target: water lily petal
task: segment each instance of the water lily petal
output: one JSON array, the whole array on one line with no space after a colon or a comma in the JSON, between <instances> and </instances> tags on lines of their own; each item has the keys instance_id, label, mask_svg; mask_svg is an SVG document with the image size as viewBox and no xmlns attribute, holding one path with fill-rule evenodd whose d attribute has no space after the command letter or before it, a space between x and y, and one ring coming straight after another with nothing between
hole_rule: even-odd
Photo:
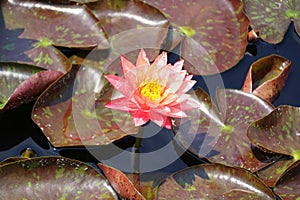
<instances>
[{"instance_id":1,"label":"water lily petal","mask_svg":"<svg viewBox=\"0 0 300 200\"><path fill-rule=\"evenodd\" d=\"M187 75L185 79L186 80L192 80L193 76L194 75Z\"/></svg>"},{"instance_id":2,"label":"water lily petal","mask_svg":"<svg viewBox=\"0 0 300 200\"><path fill-rule=\"evenodd\" d=\"M158 71L158 78L160 83L162 87L167 87L168 81L169 80L171 71L166 67L163 68Z\"/></svg>"},{"instance_id":3,"label":"water lily petal","mask_svg":"<svg viewBox=\"0 0 300 200\"><path fill-rule=\"evenodd\" d=\"M150 63L148 59L144 50L145 49L141 49L138 56L136 63L137 68L138 67L145 66L150 66Z\"/></svg>"},{"instance_id":4,"label":"water lily petal","mask_svg":"<svg viewBox=\"0 0 300 200\"><path fill-rule=\"evenodd\" d=\"M107 75L105 75L105 77L117 90L125 96L128 97L132 96L132 95L134 91L131 84L128 83L127 79L124 79L118 76L113 75L109 74Z\"/></svg>"},{"instance_id":5,"label":"water lily petal","mask_svg":"<svg viewBox=\"0 0 300 200\"><path fill-rule=\"evenodd\" d=\"M171 121L169 117L167 117L163 126L164 127L168 129L172 129L172 125Z\"/></svg>"},{"instance_id":6,"label":"water lily petal","mask_svg":"<svg viewBox=\"0 0 300 200\"><path fill-rule=\"evenodd\" d=\"M140 67L135 69L137 70L136 73L136 81L137 87L141 85L144 81L149 79L148 76L149 75L148 68L150 67Z\"/></svg>"},{"instance_id":7,"label":"water lily petal","mask_svg":"<svg viewBox=\"0 0 300 200\"><path fill-rule=\"evenodd\" d=\"M154 66L155 64L158 68L158 69L167 65L167 54L166 52L162 52L155 60L153 64Z\"/></svg>"},{"instance_id":8,"label":"water lily petal","mask_svg":"<svg viewBox=\"0 0 300 200\"><path fill-rule=\"evenodd\" d=\"M199 108L201 105L198 100L195 99L191 96L187 94L184 94L174 102L173 102L170 104L168 106L179 109L185 111Z\"/></svg>"},{"instance_id":9,"label":"water lily petal","mask_svg":"<svg viewBox=\"0 0 300 200\"><path fill-rule=\"evenodd\" d=\"M120 61L122 68L124 76L125 75L126 75L127 72L135 69L135 67L127 58L122 55L120 57Z\"/></svg>"},{"instance_id":10,"label":"water lily petal","mask_svg":"<svg viewBox=\"0 0 300 200\"><path fill-rule=\"evenodd\" d=\"M188 92L196 83L196 81L194 80L185 80L181 85L181 86L176 92L176 94L179 94L177 95L182 94Z\"/></svg>"},{"instance_id":11,"label":"water lily petal","mask_svg":"<svg viewBox=\"0 0 300 200\"><path fill-rule=\"evenodd\" d=\"M125 75L125 78L128 82L128 86L129 84L132 88L132 90L133 90L139 86L137 79L137 70L135 69L133 70L128 71Z\"/></svg>"},{"instance_id":12,"label":"water lily petal","mask_svg":"<svg viewBox=\"0 0 300 200\"><path fill-rule=\"evenodd\" d=\"M199 109L201 105L199 101L190 96L187 100L188 101L181 102L181 105L180 103L182 110L186 110L184 111L188 110Z\"/></svg>"},{"instance_id":13,"label":"water lily petal","mask_svg":"<svg viewBox=\"0 0 300 200\"><path fill-rule=\"evenodd\" d=\"M167 89L163 94L160 104L161 105L168 105L172 103L172 102L176 102L176 99L179 97L169 89Z\"/></svg>"},{"instance_id":14,"label":"water lily petal","mask_svg":"<svg viewBox=\"0 0 300 200\"><path fill-rule=\"evenodd\" d=\"M174 107L165 106L161 106L156 108L155 108L151 110L151 115L152 114L152 112L155 113L156 113L162 116L169 117L178 118L182 118L187 116L185 112L183 112L180 108L180 106ZM151 121L152 119L150 114Z\"/></svg>"},{"instance_id":15,"label":"water lily petal","mask_svg":"<svg viewBox=\"0 0 300 200\"><path fill-rule=\"evenodd\" d=\"M176 62L172 67L173 70L177 72L180 72L182 69L183 68L184 60L180 60Z\"/></svg>"},{"instance_id":16,"label":"water lily petal","mask_svg":"<svg viewBox=\"0 0 300 200\"><path fill-rule=\"evenodd\" d=\"M138 109L136 105L137 104L135 104L128 100L128 98L124 97L116 99L110 101L105 104L105 107L118 110L125 111L130 111L128 112L136 111Z\"/></svg>"},{"instance_id":17,"label":"water lily petal","mask_svg":"<svg viewBox=\"0 0 300 200\"><path fill-rule=\"evenodd\" d=\"M166 118L168 118L164 115L160 113L156 112L153 109L150 113L150 117L151 121L158 125L158 126L162 126L161 127L169 123L166 123Z\"/></svg>"},{"instance_id":18,"label":"water lily petal","mask_svg":"<svg viewBox=\"0 0 300 200\"><path fill-rule=\"evenodd\" d=\"M132 115L135 126L140 126L145 124L150 120L149 113L147 112L143 112L142 110L138 110L134 112L132 112Z\"/></svg>"}]
</instances>

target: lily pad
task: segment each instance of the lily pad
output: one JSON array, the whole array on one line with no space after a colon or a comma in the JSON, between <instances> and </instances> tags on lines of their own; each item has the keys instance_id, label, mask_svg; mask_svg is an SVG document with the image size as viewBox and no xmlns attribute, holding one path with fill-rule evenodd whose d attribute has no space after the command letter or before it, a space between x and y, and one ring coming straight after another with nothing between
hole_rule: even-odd
<instances>
[{"instance_id":1,"label":"lily pad","mask_svg":"<svg viewBox=\"0 0 300 200\"><path fill-rule=\"evenodd\" d=\"M35 158L22 160L2 165L0 165L0 182L5 183L0 185L1 192L1 196L7 199L88 199L119 199L113 191L107 180L92 167L84 163L62 157L41 157L39 158Z\"/></svg>"},{"instance_id":2,"label":"lily pad","mask_svg":"<svg viewBox=\"0 0 300 200\"><path fill-rule=\"evenodd\" d=\"M92 11L99 20L103 26L108 36L112 36L127 30L132 29L138 29L148 27L159 27L167 29L167 32L169 27L169 22L165 16L157 9L141 1L135 0L122 1L114 0L104 0L88 4L87 5ZM161 39L161 43L164 39L163 36L167 33L163 33ZM149 39L148 37L144 40Z\"/></svg>"},{"instance_id":3,"label":"lily pad","mask_svg":"<svg viewBox=\"0 0 300 200\"><path fill-rule=\"evenodd\" d=\"M32 116L33 121L39 126L53 146L57 147L70 146L97 145L104 145L109 144L116 140L128 135L137 133L137 129L132 122L130 114L120 111L114 111L104 106L109 99L110 101L112 89L109 85L105 85L104 79L101 71L94 68L74 65L71 70L48 88L39 98L33 109Z\"/></svg>"},{"instance_id":4,"label":"lily pad","mask_svg":"<svg viewBox=\"0 0 300 200\"><path fill-rule=\"evenodd\" d=\"M292 159L289 159L280 161L281 165L276 167L271 167L272 171L267 174L273 174L271 179L275 179L275 183L287 170L299 163L300 159L300 133L300 108L291 106L281 105L273 111L268 115L261 119L256 121L250 125L247 131L248 136L251 141L254 145L272 152L288 156Z\"/></svg>"},{"instance_id":5,"label":"lily pad","mask_svg":"<svg viewBox=\"0 0 300 200\"><path fill-rule=\"evenodd\" d=\"M66 56L59 50L53 46L45 46L47 47L39 46L41 42L37 42L33 44L33 48L24 52L31 60L26 62L27 63L35 65L43 68L46 69L58 71L65 73L70 70L72 66L70 62Z\"/></svg>"},{"instance_id":6,"label":"lily pad","mask_svg":"<svg viewBox=\"0 0 300 200\"><path fill-rule=\"evenodd\" d=\"M103 172L106 177L114 188L116 192L120 194L123 198L128 199L141 200L145 200L145 199L141 193L136 189L132 182L128 179L126 175L120 171L112 167L99 163L98 165L99 167Z\"/></svg>"},{"instance_id":7,"label":"lily pad","mask_svg":"<svg viewBox=\"0 0 300 200\"><path fill-rule=\"evenodd\" d=\"M294 162L294 160L285 158L277 161L271 165L264 169L257 171L257 175L264 183L270 187L274 187L281 177L291 169L293 169L300 161Z\"/></svg>"},{"instance_id":8,"label":"lily pad","mask_svg":"<svg viewBox=\"0 0 300 200\"><path fill-rule=\"evenodd\" d=\"M169 1L157 0L146 0L146 2L162 11L170 21L175 30L174 41L182 40L181 49L181 55L185 61L185 67L189 73L203 75L208 75L222 72L231 68L237 64L243 57L246 49L249 22L243 11L243 6L242 1L228 0L224 1L212 0L214 1L204 0L191 1L181 0L173 0ZM184 32L185 37L181 36Z\"/></svg>"},{"instance_id":9,"label":"lily pad","mask_svg":"<svg viewBox=\"0 0 300 200\"><path fill-rule=\"evenodd\" d=\"M113 0L105 0L87 4L86 4L92 11L99 20L104 28L110 41L111 47L111 56L116 55L126 55L127 58L132 61L137 57L140 49L145 49L150 60L154 60L157 56L161 49L164 49L163 44L166 38L170 24L166 17L157 9L139 0L129 0L125 1ZM118 57L114 59L119 61Z\"/></svg>"},{"instance_id":10,"label":"lily pad","mask_svg":"<svg viewBox=\"0 0 300 200\"><path fill-rule=\"evenodd\" d=\"M300 35L300 4L298 1L290 0L283 1L279 0L266 1L254 0L244 0L244 9L246 14L249 18L254 29L258 31L261 38L267 42L275 44L282 41L287 30L292 20L294 21L296 32Z\"/></svg>"},{"instance_id":11,"label":"lily pad","mask_svg":"<svg viewBox=\"0 0 300 200\"><path fill-rule=\"evenodd\" d=\"M244 83L243 87L243 91L250 92L268 101L273 102L278 97L280 92L283 88L285 84L289 74L291 66L291 61L285 58L278 55L272 55L261 58L252 64L249 70Z\"/></svg>"},{"instance_id":12,"label":"lily pad","mask_svg":"<svg viewBox=\"0 0 300 200\"><path fill-rule=\"evenodd\" d=\"M252 94L238 90L228 89L221 89L217 90L217 96L218 109L207 94L199 88L195 93L202 105L201 105L200 109L188 113L190 120L184 123L186 127L178 131L177 136L180 143L194 154L200 157L205 157L213 162L219 162L225 164L242 167L251 171L255 171L262 168L272 163L265 161L263 162L256 157L251 148L251 145L246 132L248 126L253 122L269 113L273 110L273 106L269 103Z\"/></svg>"},{"instance_id":13,"label":"lily pad","mask_svg":"<svg viewBox=\"0 0 300 200\"><path fill-rule=\"evenodd\" d=\"M16 107L24 103L27 103L35 99L42 92L52 83L56 80L62 75L60 72L54 71L44 70L40 68L34 66L23 64L15 63L11 63L0 63L0 76L1 80L0 89L0 110L4 111L8 109Z\"/></svg>"},{"instance_id":14,"label":"lily pad","mask_svg":"<svg viewBox=\"0 0 300 200\"><path fill-rule=\"evenodd\" d=\"M283 200L292 200L296 199L296 200L300 198L300 167L298 164L298 166L294 168L290 171L283 177L280 179L278 183L274 189L274 192Z\"/></svg>"},{"instance_id":15,"label":"lily pad","mask_svg":"<svg viewBox=\"0 0 300 200\"><path fill-rule=\"evenodd\" d=\"M39 40L42 46L50 46L50 45L67 47L82 48L92 48L97 46L101 49L105 49L109 48L109 44L105 36L104 32L97 19L85 5L75 5L74 3L68 2L62 0L52 4L45 2L30 0L18 0L14 1L4 0L2 3L2 9L6 27L9 29L24 28L24 31L20 37L25 38Z\"/></svg>"},{"instance_id":16,"label":"lily pad","mask_svg":"<svg viewBox=\"0 0 300 200\"><path fill-rule=\"evenodd\" d=\"M257 199L258 196L260 200L275 199L274 195L268 187L263 184L260 180L251 173L243 169L228 166L220 164L206 164L187 168L174 174L166 179L158 188L158 199L201 199L205 200L218 199L235 199L232 197L247 197L244 199Z\"/></svg>"}]
</instances>

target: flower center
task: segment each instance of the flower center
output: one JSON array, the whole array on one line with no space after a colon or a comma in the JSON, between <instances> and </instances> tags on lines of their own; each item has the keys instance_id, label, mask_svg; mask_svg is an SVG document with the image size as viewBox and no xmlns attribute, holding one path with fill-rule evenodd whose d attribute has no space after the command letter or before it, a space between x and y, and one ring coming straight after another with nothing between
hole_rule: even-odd
<instances>
[{"instance_id":1,"label":"flower center","mask_svg":"<svg viewBox=\"0 0 300 200\"><path fill-rule=\"evenodd\" d=\"M157 82L159 81L154 81L146 83L140 85L139 91L142 96L146 97L152 101L157 99L160 98L162 93L163 89L159 83Z\"/></svg>"}]
</instances>

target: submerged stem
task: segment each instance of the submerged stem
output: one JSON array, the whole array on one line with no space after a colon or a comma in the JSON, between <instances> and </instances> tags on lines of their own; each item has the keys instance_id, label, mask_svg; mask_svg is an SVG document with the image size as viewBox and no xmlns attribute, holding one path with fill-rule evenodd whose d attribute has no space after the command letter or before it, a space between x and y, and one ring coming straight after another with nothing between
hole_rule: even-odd
<instances>
[{"instance_id":1,"label":"submerged stem","mask_svg":"<svg viewBox=\"0 0 300 200\"><path fill-rule=\"evenodd\" d=\"M133 153L134 157L133 159L134 161L133 165L134 171L135 173L139 173L140 171L140 153L142 145L142 139L144 131L144 126L140 126L138 130L138 132L136 136L135 143L133 147L134 155Z\"/></svg>"}]
</instances>

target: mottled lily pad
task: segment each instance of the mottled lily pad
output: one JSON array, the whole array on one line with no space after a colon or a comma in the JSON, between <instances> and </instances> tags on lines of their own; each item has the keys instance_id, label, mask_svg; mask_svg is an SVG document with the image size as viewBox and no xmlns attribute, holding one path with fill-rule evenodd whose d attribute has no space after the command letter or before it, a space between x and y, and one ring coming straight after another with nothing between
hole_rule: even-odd
<instances>
[{"instance_id":1,"label":"mottled lily pad","mask_svg":"<svg viewBox=\"0 0 300 200\"><path fill-rule=\"evenodd\" d=\"M185 199L201 199L205 200L218 199L239 199L233 197L245 197L245 199L254 199L267 200L276 198L269 188L264 185L260 180L251 173L243 169L219 164L206 164L187 168L174 174L166 179L160 186L158 189L158 199L176 199L180 200Z\"/></svg>"},{"instance_id":2,"label":"mottled lily pad","mask_svg":"<svg viewBox=\"0 0 300 200\"><path fill-rule=\"evenodd\" d=\"M40 46L41 42L37 42L33 44L33 48L24 52L31 60L26 62L27 63L35 65L43 68L46 69L58 71L65 73L70 70L72 66L70 62L66 56L59 50L53 46L52 45L48 46Z\"/></svg>"},{"instance_id":3,"label":"mottled lily pad","mask_svg":"<svg viewBox=\"0 0 300 200\"><path fill-rule=\"evenodd\" d=\"M212 161L245 168L251 171L255 171L271 163L268 162L263 162L255 156L251 148L251 145L246 132L248 126L253 122L269 113L273 110L273 106L269 103L252 94L232 89L221 89L217 90L217 100L219 111L207 94L202 89L197 89L195 93L202 105L199 110L194 110L188 113L190 120L184 123L182 130L179 129L177 136L180 143L186 148L199 157L205 157Z\"/></svg>"},{"instance_id":4,"label":"mottled lily pad","mask_svg":"<svg viewBox=\"0 0 300 200\"><path fill-rule=\"evenodd\" d=\"M168 32L169 22L165 16L157 9L139 0L129 0L125 1L113 0L103 0L88 4L87 5L99 20L101 24L104 28L110 40L112 50L117 54L125 54L133 50L144 48L153 48L153 52L146 55L151 55L152 57L156 57L163 43Z\"/></svg>"},{"instance_id":5,"label":"mottled lily pad","mask_svg":"<svg viewBox=\"0 0 300 200\"><path fill-rule=\"evenodd\" d=\"M120 171L112 167L99 163L98 165L103 172L106 177L114 188L116 192L120 194L123 198L128 199L141 200L145 200L145 199L141 193L136 189L132 182L128 179L126 175Z\"/></svg>"},{"instance_id":6,"label":"mottled lily pad","mask_svg":"<svg viewBox=\"0 0 300 200\"><path fill-rule=\"evenodd\" d=\"M272 170L264 173L270 176L264 175L267 179L271 179L273 184L289 169L296 165L300 160L300 119L300 108L291 106L280 106L263 118L255 122L250 125L247 132L249 138L254 145L272 152L288 156L290 156L290 159L280 161L281 165L275 167L271 167L265 170Z\"/></svg>"},{"instance_id":7,"label":"mottled lily pad","mask_svg":"<svg viewBox=\"0 0 300 200\"><path fill-rule=\"evenodd\" d=\"M24 103L27 103L35 99L42 92L52 83L60 77L62 73L56 71L44 70L40 68L33 66L24 64L14 63L0 63L0 80L1 78L0 87L0 110L4 111L8 109L16 107Z\"/></svg>"},{"instance_id":8,"label":"mottled lily pad","mask_svg":"<svg viewBox=\"0 0 300 200\"><path fill-rule=\"evenodd\" d=\"M140 174L126 174L126 175L129 179L134 185L137 190L142 194L145 199L150 200L154 200L156 197L157 190L158 186L156 185L154 185L154 181L149 181L141 180L140 177L144 176Z\"/></svg>"},{"instance_id":9,"label":"mottled lily pad","mask_svg":"<svg viewBox=\"0 0 300 200\"><path fill-rule=\"evenodd\" d=\"M290 0L283 1L279 0L266 1L254 0L244 0L244 9L246 14L249 18L254 29L258 31L261 38L266 41L274 44L278 43L282 41L287 30L292 20L294 21L295 28L297 33L300 34L300 4L298 1Z\"/></svg>"},{"instance_id":10,"label":"mottled lily pad","mask_svg":"<svg viewBox=\"0 0 300 200\"><path fill-rule=\"evenodd\" d=\"M120 111L114 111L108 108L104 107L105 103L110 100L112 89L109 84L105 84L105 80L101 71L91 67L74 65L69 73L64 75L39 97L33 109L32 116L33 121L39 126L53 146L57 147L70 146L97 145L106 145L127 135L137 133L137 129L132 122L130 114Z\"/></svg>"},{"instance_id":11,"label":"mottled lily pad","mask_svg":"<svg viewBox=\"0 0 300 200\"><path fill-rule=\"evenodd\" d=\"M291 61L285 58L278 55L272 55L261 58L252 64L249 70L244 83L243 87L243 91L250 92L268 101L273 102L278 97L280 92L284 86L288 77L290 71L291 65Z\"/></svg>"},{"instance_id":12,"label":"mottled lily pad","mask_svg":"<svg viewBox=\"0 0 300 200\"><path fill-rule=\"evenodd\" d=\"M270 187L274 187L281 177L291 169L293 169L300 161L295 162L293 159L289 159L285 158L277 161L273 164L264 169L257 171L257 174L258 176L264 183Z\"/></svg>"},{"instance_id":13,"label":"mottled lily pad","mask_svg":"<svg viewBox=\"0 0 300 200\"><path fill-rule=\"evenodd\" d=\"M123 173L117 169L103 164L98 164L98 165L105 175L106 177L114 188L123 198L128 199L141 199L154 200L156 197L157 190L158 186L156 183L154 186L153 176L153 172L151 175L151 180L145 180L144 175L139 173ZM161 178L165 176L166 175L160 172L158 176Z\"/></svg>"},{"instance_id":14,"label":"mottled lily pad","mask_svg":"<svg viewBox=\"0 0 300 200\"><path fill-rule=\"evenodd\" d=\"M140 49L145 49L151 62L160 53L160 49L164 49L164 44L169 28L170 23L164 15L157 9L139 0L129 0L125 1L113 0L104 0L86 4L92 11L99 20L106 32L111 44L111 51L108 60L113 64L115 60L119 63L119 55L121 54L127 57L130 61L135 61Z\"/></svg>"},{"instance_id":15,"label":"mottled lily pad","mask_svg":"<svg viewBox=\"0 0 300 200\"><path fill-rule=\"evenodd\" d=\"M274 192L283 200L296 200L300 199L300 167L298 164L298 166L294 168L290 171L283 177L281 178L274 189Z\"/></svg>"},{"instance_id":16,"label":"mottled lily pad","mask_svg":"<svg viewBox=\"0 0 300 200\"><path fill-rule=\"evenodd\" d=\"M174 41L182 40L181 49L181 55L185 61L185 67L190 73L204 75L219 73L229 69L236 65L243 57L247 46L247 38L249 22L243 11L243 6L242 1L236 0L228 0L224 1L212 0L194 0L190 1L184 0L172 0L168 1L158 0L146 0L146 2L163 11L170 21L174 29L175 33L173 37ZM184 32L185 37L181 36Z\"/></svg>"},{"instance_id":17,"label":"mottled lily pad","mask_svg":"<svg viewBox=\"0 0 300 200\"><path fill-rule=\"evenodd\" d=\"M5 0L1 3L6 27L9 29L24 28L24 32L19 36L23 38L34 39L40 41L43 46L49 46L51 45L67 47L88 48L92 48L98 45L98 48L105 49L109 48L109 44L105 36L104 32L97 19L85 5L76 5L73 3L65 1L58 1L54 4L51 4L44 1L26 0L19 0L11 1Z\"/></svg>"},{"instance_id":18,"label":"mottled lily pad","mask_svg":"<svg viewBox=\"0 0 300 200\"><path fill-rule=\"evenodd\" d=\"M39 157L41 158L36 158L21 160L2 165L0 165L0 182L5 184L0 184L1 193L1 197L7 199L118 199L117 195L113 191L107 180L92 167L82 162L61 157Z\"/></svg>"}]
</instances>

